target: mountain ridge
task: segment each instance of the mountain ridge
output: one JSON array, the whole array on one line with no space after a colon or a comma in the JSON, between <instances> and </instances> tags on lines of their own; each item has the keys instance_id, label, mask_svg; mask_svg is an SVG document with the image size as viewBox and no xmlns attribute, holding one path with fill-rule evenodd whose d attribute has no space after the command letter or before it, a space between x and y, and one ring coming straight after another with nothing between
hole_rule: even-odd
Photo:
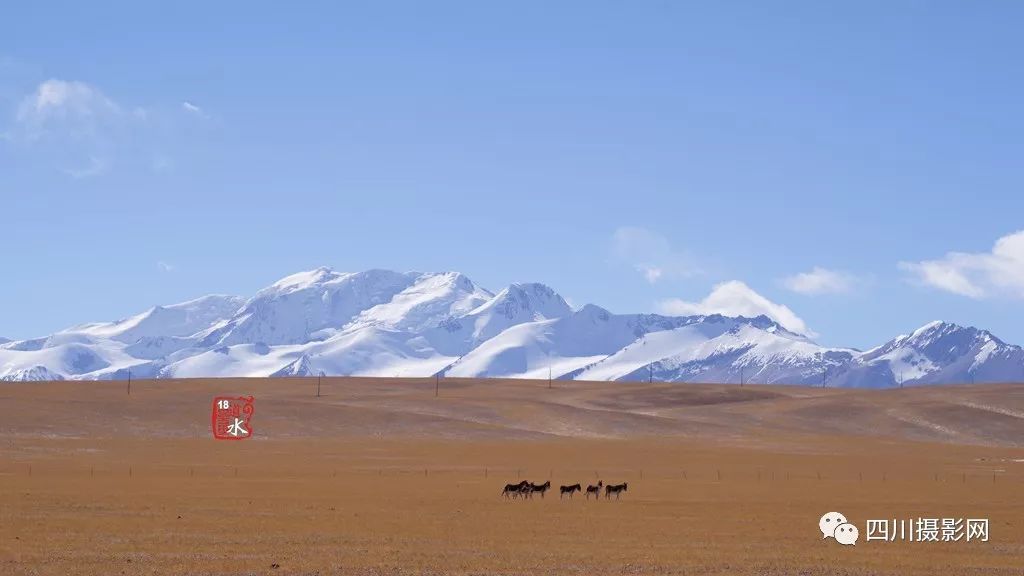
<instances>
[{"instance_id":1,"label":"mountain ridge","mask_svg":"<svg viewBox=\"0 0 1024 576\"><path fill-rule=\"evenodd\" d=\"M505 377L692 382L776 383L879 388L910 385L1024 380L1024 351L985 330L936 320L866 351L822 346L766 316L615 314L593 303L574 309L553 288L538 282L514 283L493 293L458 272L397 272L379 269L345 273L322 267L284 277L247 298L213 294L176 304L155 307L121 320L78 325L41 338L0 342L0 380L93 380L135 377L294 376L316 375Z\"/></svg>"}]
</instances>

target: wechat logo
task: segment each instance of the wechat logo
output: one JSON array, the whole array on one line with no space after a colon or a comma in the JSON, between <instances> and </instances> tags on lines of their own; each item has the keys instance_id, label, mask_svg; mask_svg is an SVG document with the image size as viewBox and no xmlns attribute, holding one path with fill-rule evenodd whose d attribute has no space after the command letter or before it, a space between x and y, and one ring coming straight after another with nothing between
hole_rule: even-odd
<instances>
[{"instance_id":1,"label":"wechat logo","mask_svg":"<svg viewBox=\"0 0 1024 576\"><path fill-rule=\"evenodd\" d=\"M819 527L824 539L832 537L838 542L843 545L856 545L856 542L859 537L859 532L856 526L848 521L844 514L836 512L829 512L820 517L819 523Z\"/></svg>"}]
</instances>

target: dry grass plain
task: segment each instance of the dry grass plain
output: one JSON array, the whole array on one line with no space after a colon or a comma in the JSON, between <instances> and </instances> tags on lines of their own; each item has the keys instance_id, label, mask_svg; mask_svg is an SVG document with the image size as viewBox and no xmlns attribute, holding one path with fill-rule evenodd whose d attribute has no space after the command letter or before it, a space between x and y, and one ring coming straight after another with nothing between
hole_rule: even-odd
<instances>
[{"instance_id":1,"label":"dry grass plain","mask_svg":"<svg viewBox=\"0 0 1024 576\"><path fill-rule=\"evenodd\" d=\"M0 575L216 574L599 574L1024 575L1024 386L1010 385L867 391L787 387L555 382L441 380L437 398L434 380L325 379L316 398L317 379L248 379L133 382L130 397L125 382L6 383L0 386ZM989 543L864 542L849 548L819 538L817 517L830 510L842 511L863 530L867 518L918 517L990 518ZM255 395L254 438L239 442L213 441L208 430L213 396ZM558 500L557 485L595 481L630 483L621 501ZM520 478L554 483L555 492L528 502L501 499L501 487Z\"/></svg>"}]
</instances>

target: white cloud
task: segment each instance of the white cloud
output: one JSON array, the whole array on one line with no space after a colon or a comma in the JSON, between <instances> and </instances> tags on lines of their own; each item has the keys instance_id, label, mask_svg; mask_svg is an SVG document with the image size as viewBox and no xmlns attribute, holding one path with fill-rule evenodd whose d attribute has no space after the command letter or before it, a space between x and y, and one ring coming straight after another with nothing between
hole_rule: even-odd
<instances>
[{"instance_id":1,"label":"white cloud","mask_svg":"<svg viewBox=\"0 0 1024 576\"><path fill-rule=\"evenodd\" d=\"M51 79L41 83L34 92L24 98L19 106L16 116L17 122L26 130L29 137L35 139L48 132L55 131L68 132L73 135L80 136L92 133L105 122L122 114L121 107L98 89L84 82ZM133 114L141 113L138 108Z\"/></svg>"},{"instance_id":2,"label":"white cloud","mask_svg":"<svg viewBox=\"0 0 1024 576\"><path fill-rule=\"evenodd\" d=\"M941 259L916 262L900 262L900 268L910 273L916 281L945 291L977 299L1001 295L1024 300L1024 229L999 238L990 252L975 253L949 252Z\"/></svg>"},{"instance_id":3,"label":"white cloud","mask_svg":"<svg viewBox=\"0 0 1024 576\"><path fill-rule=\"evenodd\" d=\"M720 314L728 316L739 316L752 317L764 315L774 320L789 330L812 337L817 335L787 306L773 302L758 293L742 282L735 280L717 284L708 296L698 302L691 302L680 299L667 299L656 304L659 312L670 315L701 315Z\"/></svg>"},{"instance_id":4,"label":"white cloud","mask_svg":"<svg viewBox=\"0 0 1024 576\"><path fill-rule=\"evenodd\" d=\"M641 227L619 227L612 236L612 256L617 261L627 264L642 275L649 283L655 283L660 280L672 277L686 277L701 273L692 258L684 253L673 248L668 239L661 235Z\"/></svg>"},{"instance_id":5,"label":"white cloud","mask_svg":"<svg viewBox=\"0 0 1024 576\"><path fill-rule=\"evenodd\" d=\"M161 271L167 273L171 272L175 270L175 266L169 263L162 261L158 261L157 266Z\"/></svg>"},{"instance_id":6,"label":"white cloud","mask_svg":"<svg viewBox=\"0 0 1024 576\"><path fill-rule=\"evenodd\" d=\"M145 140L142 128L147 126L148 110L139 107L125 108L94 86L85 82L50 79L39 84L33 91L22 98L15 112L8 140L42 158L73 178L80 179L98 176L109 171L116 157L134 154Z\"/></svg>"},{"instance_id":7,"label":"white cloud","mask_svg":"<svg viewBox=\"0 0 1024 576\"><path fill-rule=\"evenodd\" d=\"M814 267L811 271L800 273L784 278L780 281L783 286L791 291L807 295L834 294L851 292L859 282L858 278L846 272L828 269L820 267Z\"/></svg>"}]
</instances>

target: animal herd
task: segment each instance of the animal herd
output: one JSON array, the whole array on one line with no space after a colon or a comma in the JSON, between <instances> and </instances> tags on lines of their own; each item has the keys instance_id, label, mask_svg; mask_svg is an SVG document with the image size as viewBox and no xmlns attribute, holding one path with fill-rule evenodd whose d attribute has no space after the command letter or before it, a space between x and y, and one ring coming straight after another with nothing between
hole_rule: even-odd
<instances>
[{"instance_id":1,"label":"animal herd","mask_svg":"<svg viewBox=\"0 0 1024 576\"><path fill-rule=\"evenodd\" d=\"M547 481L542 484L537 484L525 480L514 484L506 484L501 494L505 499L514 499L522 497L524 499L532 499L535 493L539 493L542 499L551 486L551 482ZM600 479L596 485L586 485L585 496L588 501L592 495L595 499L599 499L603 487L605 499L610 499L613 494L618 500L622 493L627 491L628 483L605 485ZM575 493L584 491L580 483L560 486L560 500L567 495L571 499Z\"/></svg>"}]
</instances>

